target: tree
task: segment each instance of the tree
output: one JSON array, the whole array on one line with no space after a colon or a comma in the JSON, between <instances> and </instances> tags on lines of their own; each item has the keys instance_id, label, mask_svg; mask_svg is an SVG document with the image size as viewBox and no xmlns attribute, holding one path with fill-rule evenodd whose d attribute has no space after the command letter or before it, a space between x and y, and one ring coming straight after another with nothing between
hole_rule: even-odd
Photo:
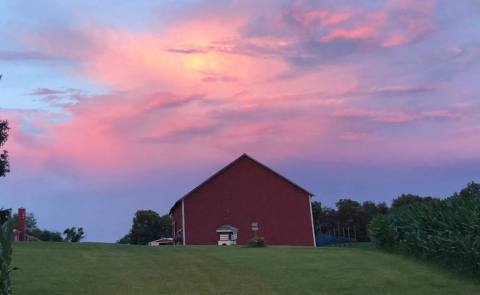
<instances>
[{"instance_id":1,"label":"tree","mask_svg":"<svg viewBox=\"0 0 480 295\"><path fill-rule=\"evenodd\" d=\"M321 229L322 215L323 215L321 203L317 201L313 201L311 205L312 205L312 214L314 226L314 230L316 234L320 233Z\"/></svg>"},{"instance_id":2,"label":"tree","mask_svg":"<svg viewBox=\"0 0 480 295\"><path fill-rule=\"evenodd\" d=\"M76 227L72 227L64 230L63 234L65 235L65 239L64 240L68 242L78 242L84 238L85 237L83 228L79 226L78 230Z\"/></svg>"},{"instance_id":3,"label":"tree","mask_svg":"<svg viewBox=\"0 0 480 295\"><path fill-rule=\"evenodd\" d=\"M130 233L127 234L118 240L117 243L122 244L131 244Z\"/></svg>"},{"instance_id":4,"label":"tree","mask_svg":"<svg viewBox=\"0 0 480 295\"><path fill-rule=\"evenodd\" d=\"M377 204L377 210L378 214L382 214L383 215L388 213L389 212L389 208L385 202L381 202Z\"/></svg>"},{"instance_id":5,"label":"tree","mask_svg":"<svg viewBox=\"0 0 480 295\"><path fill-rule=\"evenodd\" d=\"M0 149L0 177L4 177L10 170L9 171L8 152L4 150L3 149L3 153ZM0 120L0 148L4 145L8 138L8 132L10 128L9 129L8 121Z\"/></svg>"},{"instance_id":6,"label":"tree","mask_svg":"<svg viewBox=\"0 0 480 295\"><path fill-rule=\"evenodd\" d=\"M132 227L127 235L126 235L119 240L118 243L124 243L145 245L149 242L157 239L163 237L171 237L171 226L170 219L169 215L160 216L157 212L150 210L138 210L135 214L132 223Z\"/></svg>"},{"instance_id":7,"label":"tree","mask_svg":"<svg viewBox=\"0 0 480 295\"><path fill-rule=\"evenodd\" d=\"M347 225L353 225L353 224L357 218L358 213L360 208L360 203L356 201L349 199L342 199L336 202L337 212L337 219L340 224Z\"/></svg>"},{"instance_id":8,"label":"tree","mask_svg":"<svg viewBox=\"0 0 480 295\"><path fill-rule=\"evenodd\" d=\"M407 194L403 194L393 199L392 205L392 209L400 208L400 207L412 204L417 202L422 201L422 197L418 196L419 195Z\"/></svg>"},{"instance_id":9,"label":"tree","mask_svg":"<svg viewBox=\"0 0 480 295\"><path fill-rule=\"evenodd\" d=\"M37 222L36 218L33 213L27 213L25 217L25 229L27 234L32 235L32 233L36 230L38 230L37 226ZM18 222L18 215L19 214L15 213L13 215L13 224L14 228L17 228Z\"/></svg>"},{"instance_id":10,"label":"tree","mask_svg":"<svg viewBox=\"0 0 480 295\"><path fill-rule=\"evenodd\" d=\"M480 200L480 184L474 182L470 182L465 188L461 190L459 194L455 194L454 196L458 196L457 195L462 198L472 198Z\"/></svg>"}]
</instances>

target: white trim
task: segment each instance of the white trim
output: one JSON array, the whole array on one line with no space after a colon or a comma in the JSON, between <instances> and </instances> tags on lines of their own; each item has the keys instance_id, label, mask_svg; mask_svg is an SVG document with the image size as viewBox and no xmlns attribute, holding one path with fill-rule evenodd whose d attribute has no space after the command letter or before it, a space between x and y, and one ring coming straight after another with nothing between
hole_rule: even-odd
<instances>
[{"instance_id":1,"label":"white trim","mask_svg":"<svg viewBox=\"0 0 480 295\"><path fill-rule=\"evenodd\" d=\"M186 235L185 228L185 216L184 203L184 199L182 199L182 236L183 234L182 239L183 245L186 245L186 241L185 239Z\"/></svg>"},{"instance_id":2,"label":"white trim","mask_svg":"<svg viewBox=\"0 0 480 295\"><path fill-rule=\"evenodd\" d=\"M315 234L314 228L313 217L312 206L311 195L308 195L309 206L310 210L311 224L312 230L313 242L313 246L316 247Z\"/></svg>"}]
</instances>

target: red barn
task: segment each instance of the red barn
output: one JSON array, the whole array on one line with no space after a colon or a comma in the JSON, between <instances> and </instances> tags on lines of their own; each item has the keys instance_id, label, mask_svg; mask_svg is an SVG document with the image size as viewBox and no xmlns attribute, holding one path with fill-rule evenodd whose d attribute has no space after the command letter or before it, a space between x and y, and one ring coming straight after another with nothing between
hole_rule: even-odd
<instances>
[{"instance_id":1,"label":"red barn","mask_svg":"<svg viewBox=\"0 0 480 295\"><path fill-rule=\"evenodd\" d=\"M189 244L193 245L224 244L231 243L244 244L255 235L253 229L257 231L258 235L264 237L267 244L272 245L295 245L314 246L314 236L311 205L311 193L264 165L249 156L244 154L209 178L176 202L170 211L175 242L184 245Z\"/></svg>"}]
</instances>

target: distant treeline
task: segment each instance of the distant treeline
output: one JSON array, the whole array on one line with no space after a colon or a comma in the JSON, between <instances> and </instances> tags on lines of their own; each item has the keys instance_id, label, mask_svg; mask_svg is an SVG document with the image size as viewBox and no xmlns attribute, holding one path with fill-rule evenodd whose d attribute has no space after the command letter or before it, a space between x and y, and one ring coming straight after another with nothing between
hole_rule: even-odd
<instances>
[{"instance_id":1,"label":"distant treeline","mask_svg":"<svg viewBox=\"0 0 480 295\"><path fill-rule=\"evenodd\" d=\"M53 231L45 229L38 228L37 223L37 219L33 213L28 213L25 217L25 232L28 237L34 241L38 240L38 241L61 242L79 242L85 237L85 233L82 227L71 227L64 230L63 234L57 231ZM16 229L17 227L18 217L17 213L14 213L12 218L13 228Z\"/></svg>"},{"instance_id":2,"label":"distant treeline","mask_svg":"<svg viewBox=\"0 0 480 295\"><path fill-rule=\"evenodd\" d=\"M446 199L426 198L411 197L407 203L393 209L387 214L375 216L369 226L370 235L375 245L380 248L405 253L429 261L436 261L445 265L450 269L455 269L461 272L476 275L480 274L480 184L471 183L465 188Z\"/></svg>"},{"instance_id":3,"label":"distant treeline","mask_svg":"<svg viewBox=\"0 0 480 295\"><path fill-rule=\"evenodd\" d=\"M370 201L359 202L351 199L341 199L335 203L335 208L323 207L321 203L316 201L312 203L312 208L315 234L317 236L324 234L339 236L347 236L347 232L349 237L361 242L369 241L368 226L371 220L377 215L383 215L387 214L394 208L398 208L421 200L434 199L430 197L422 197L410 194L403 194L393 199L391 208L384 202L377 203Z\"/></svg>"}]
</instances>

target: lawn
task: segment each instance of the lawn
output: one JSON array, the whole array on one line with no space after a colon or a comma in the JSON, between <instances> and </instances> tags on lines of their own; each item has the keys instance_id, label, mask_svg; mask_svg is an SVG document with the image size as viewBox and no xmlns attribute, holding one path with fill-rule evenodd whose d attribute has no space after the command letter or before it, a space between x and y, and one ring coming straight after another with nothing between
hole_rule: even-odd
<instances>
[{"instance_id":1,"label":"lawn","mask_svg":"<svg viewBox=\"0 0 480 295\"><path fill-rule=\"evenodd\" d=\"M258 249L208 246L202 247L155 247L83 243L77 244L55 243L24 243L15 245L13 265L20 268L13 273L14 294L63 294L206 294L480 294L480 284L428 265L398 256L380 252L367 248L333 248L270 247Z\"/></svg>"}]
</instances>

